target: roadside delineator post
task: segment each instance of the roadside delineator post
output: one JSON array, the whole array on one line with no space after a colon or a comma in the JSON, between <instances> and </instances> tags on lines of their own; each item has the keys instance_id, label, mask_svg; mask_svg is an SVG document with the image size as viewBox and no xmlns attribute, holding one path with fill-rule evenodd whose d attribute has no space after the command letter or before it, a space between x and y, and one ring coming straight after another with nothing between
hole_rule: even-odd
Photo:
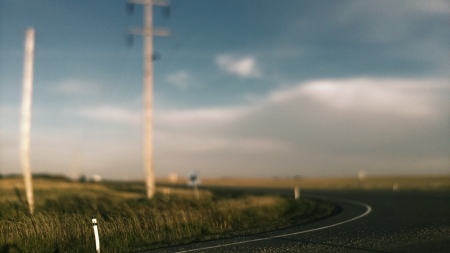
<instances>
[{"instance_id":1,"label":"roadside delineator post","mask_svg":"<svg viewBox=\"0 0 450 253\"><path fill-rule=\"evenodd\" d=\"M100 245L99 236L98 232L97 221L95 217L92 217L92 221L95 238L96 248L97 253L100 253Z\"/></svg>"},{"instance_id":2,"label":"roadside delineator post","mask_svg":"<svg viewBox=\"0 0 450 253\"><path fill-rule=\"evenodd\" d=\"M300 198L300 189L297 185L294 189L294 196L296 200Z\"/></svg>"}]
</instances>

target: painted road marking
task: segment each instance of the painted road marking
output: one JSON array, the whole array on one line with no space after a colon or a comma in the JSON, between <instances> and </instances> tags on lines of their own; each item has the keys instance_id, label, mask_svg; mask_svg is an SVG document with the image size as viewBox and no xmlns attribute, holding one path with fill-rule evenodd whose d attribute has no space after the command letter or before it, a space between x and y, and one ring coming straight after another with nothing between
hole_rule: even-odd
<instances>
[{"instance_id":1,"label":"painted road marking","mask_svg":"<svg viewBox=\"0 0 450 253\"><path fill-rule=\"evenodd\" d=\"M217 248L224 247L252 242L267 240L301 234L321 230L341 225L346 223L351 222L364 217L368 215L372 210L371 206L367 204L360 202L356 201L337 198L317 196L315 195L307 195L310 197L314 197L322 199L336 200L362 206L366 208L366 212L358 216L345 221L340 222L330 225L318 228L302 231L287 234L265 237L267 238L261 238L242 241L238 242L230 243L219 245L200 248L182 251L177 251L177 253L192 252L197 251Z\"/></svg>"}]
</instances>

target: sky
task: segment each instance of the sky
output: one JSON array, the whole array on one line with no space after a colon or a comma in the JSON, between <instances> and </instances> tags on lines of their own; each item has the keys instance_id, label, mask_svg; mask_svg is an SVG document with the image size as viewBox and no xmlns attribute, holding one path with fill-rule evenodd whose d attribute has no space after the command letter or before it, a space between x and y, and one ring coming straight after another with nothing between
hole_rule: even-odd
<instances>
[{"instance_id":1,"label":"sky","mask_svg":"<svg viewBox=\"0 0 450 253\"><path fill-rule=\"evenodd\" d=\"M154 62L154 162L156 177L166 177L173 172L185 177L194 170L202 177L339 177L356 176L362 169L369 175L450 175L450 1L446 0L344 0L340 1L266 0L171 0L169 16L164 15L162 7L154 7L154 26L171 30L171 37L154 37L154 50L159 57ZM25 29L32 27L36 30L31 133L31 168L34 173L57 173L73 177L98 175L108 179L143 179L142 154L143 36L128 36L130 28L142 28L143 8L138 4L130 14L125 1L100 1L0 0L0 174L22 173L19 156L20 121Z\"/></svg>"}]
</instances>

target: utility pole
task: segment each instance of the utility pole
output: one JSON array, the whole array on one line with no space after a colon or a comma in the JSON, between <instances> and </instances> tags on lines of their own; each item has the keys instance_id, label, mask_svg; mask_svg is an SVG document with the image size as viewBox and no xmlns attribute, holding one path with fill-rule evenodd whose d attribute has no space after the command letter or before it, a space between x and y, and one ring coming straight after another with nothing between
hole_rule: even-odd
<instances>
[{"instance_id":1,"label":"utility pole","mask_svg":"<svg viewBox=\"0 0 450 253\"><path fill-rule=\"evenodd\" d=\"M169 31L165 30L155 29L153 27L152 7L155 5L167 7L170 4L166 1L160 0L129 0L129 3L134 4L140 4L144 5L144 29L131 29L131 35L140 35L144 36L144 68L143 89L144 97L143 95L144 105L144 130L143 153L143 163L145 174L146 189L148 198L152 198L155 192L155 183L153 149L153 123L152 125L153 117L153 36L169 36Z\"/></svg>"},{"instance_id":2,"label":"utility pole","mask_svg":"<svg viewBox=\"0 0 450 253\"><path fill-rule=\"evenodd\" d=\"M29 28L26 32L25 51L24 71L23 82L21 125L21 163L23 169L27 200L31 214L34 214L34 201L30 160L30 141L31 119L32 96L33 82L33 71L34 49L34 40L35 32L33 28Z\"/></svg>"}]
</instances>

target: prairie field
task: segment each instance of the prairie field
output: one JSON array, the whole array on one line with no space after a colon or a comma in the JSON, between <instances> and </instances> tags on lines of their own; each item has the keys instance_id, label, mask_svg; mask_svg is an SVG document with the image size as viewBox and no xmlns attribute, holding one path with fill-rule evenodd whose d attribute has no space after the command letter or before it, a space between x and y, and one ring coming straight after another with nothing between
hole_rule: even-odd
<instances>
[{"instance_id":1,"label":"prairie field","mask_svg":"<svg viewBox=\"0 0 450 253\"><path fill-rule=\"evenodd\" d=\"M135 252L141 250L196 241L260 232L310 221L333 214L334 209L333 205L306 199L298 201L274 195L252 195L241 193L231 193L200 190L198 200L192 189L158 188L155 197L150 200L144 196L145 188L143 182L126 182L82 183L59 179L34 179L35 214L29 214L22 178L2 178L0 182L0 252L95 252L94 235L91 220L92 215L97 218L102 252Z\"/></svg>"},{"instance_id":2,"label":"prairie field","mask_svg":"<svg viewBox=\"0 0 450 253\"><path fill-rule=\"evenodd\" d=\"M361 179L354 177L330 178L245 178L201 178L202 185L207 186L245 187L260 187L265 188L269 187L276 188L291 188L298 187L302 189L357 190L392 190L401 191L405 190L409 191L413 190L426 191L450 191L450 176L442 175L444 176L372 176ZM169 179L161 179L156 182L165 183L169 183ZM179 184L185 184L186 179L181 179Z\"/></svg>"}]
</instances>

